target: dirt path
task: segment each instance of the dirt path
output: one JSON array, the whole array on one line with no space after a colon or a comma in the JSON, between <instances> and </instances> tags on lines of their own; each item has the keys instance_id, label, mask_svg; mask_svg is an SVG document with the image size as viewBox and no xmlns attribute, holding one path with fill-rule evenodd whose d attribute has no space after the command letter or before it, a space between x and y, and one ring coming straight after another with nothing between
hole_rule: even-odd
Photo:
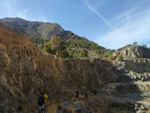
<instances>
[{"instance_id":1,"label":"dirt path","mask_svg":"<svg viewBox=\"0 0 150 113\"><path fill-rule=\"evenodd\" d=\"M83 102L85 101L83 99L85 98L80 98L78 99L72 100L68 100L64 102L63 103L64 108L66 108L73 107L75 112L77 112L77 111L81 113L94 113L88 108L82 107L81 103L82 105L82 101Z\"/></svg>"}]
</instances>

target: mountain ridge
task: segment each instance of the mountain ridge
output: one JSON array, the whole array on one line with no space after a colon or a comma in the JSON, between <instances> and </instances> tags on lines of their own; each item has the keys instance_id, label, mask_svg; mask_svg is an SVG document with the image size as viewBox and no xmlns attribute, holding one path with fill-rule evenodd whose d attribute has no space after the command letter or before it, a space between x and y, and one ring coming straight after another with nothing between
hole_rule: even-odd
<instances>
[{"instance_id":1,"label":"mountain ridge","mask_svg":"<svg viewBox=\"0 0 150 113\"><path fill-rule=\"evenodd\" d=\"M29 37L31 41L35 44L38 49L43 52L44 47L44 43L48 48L50 46L46 44L51 40L51 37L55 35L61 38L61 40L63 40L66 45L66 50L69 55L69 57L80 57L80 54L83 49L86 49L89 53L88 57L93 58L101 57L103 53L104 55L105 49L105 48L99 45L92 41L90 41L84 37L79 36L70 31L65 31L59 24L55 23L35 22L29 21L19 18L3 18L5 19L0 19L0 23L1 21L5 26L10 27L14 29L18 30L23 33L28 37Z\"/></svg>"},{"instance_id":2,"label":"mountain ridge","mask_svg":"<svg viewBox=\"0 0 150 113\"><path fill-rule=\"evenodd\" d=\"M57 35L61 37L63 39L67 39L73 37L71 36L75 36L77 38L81 39L85 39L87 40L86 38L82 37L80 38L80 36L76 35L70 31L65 31L60 25L56 23L44 22L34 21L30 21L20 18L16 17L18 18L7 18L9 17L1 19L0 20L4 25L18 30L22 32L27 36L36 37L34 36L39 37L43 39L52 39L50 38L54 35ZM33 32L30 32L31 31Z\"/></svg>"}]
</instances>

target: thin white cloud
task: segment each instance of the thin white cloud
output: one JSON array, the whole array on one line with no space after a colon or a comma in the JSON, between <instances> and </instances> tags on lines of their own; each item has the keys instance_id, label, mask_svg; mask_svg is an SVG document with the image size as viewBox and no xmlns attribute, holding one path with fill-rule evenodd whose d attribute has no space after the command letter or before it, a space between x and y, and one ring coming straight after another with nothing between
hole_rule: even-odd
<instances>
[{"instance_id":1,"label":"thin white cloud","mask_svg":"<svg viewBox=\"0 0 150 113\"><path fill-rule=\"evenodd\" d=\"M126 45L127 44L131 44L136 41L140 44L145 44L150 45L150 13L150 9L148 9L144 11L140 11L136 9L135 9L131 11L127 11L122 14L121 14L118 16L114 17L111 21L113 23L118 26L117 27L118 31L109 31L106 33L102 35L100 34L96 36L99 37L96 41L98 43L103 46L107 47L108 48L112 48L116 49Z\"/></svg>"},{"instance_id":2,"label":"thin white cloud","mask_svg":"<svg viewBox=\"0 0 150 113\"><path fill-rule=\"evenodd\" d=\"M1 5L0 10L0 18L9 17L19 17L27 20L34 21L43 21L47 22L48 20L47 18L40 13L38 13L31 11L31 8L22 8L20 2L20 0L12 0L14 1L10 0L3 0L5 1L1 2L0 7Z\"/></svg>"},{"instance_id":3,"label":"thin white cloud","mask_svg":"<svg viewBox=\"0 0 150 113\"><path fill-rule=\"evenodd\" d=\"M86 6L93 12L103 20L107 25L108 26L113 29L117 31L117 28L114 26L105 18L94 8L88 0L82 0L82 1L84 4Z\"/></svg>"},{"instance_id":4,"label":"thin white cloud","mask_svg":"<svg viewBox=\"0 0 150 113\"><path fill-rule=\"evenodd\" d=\"M9 17L18 17L26 19L29 19L29 9L22 9L22 11L19 7L19 1L17 0L12 1L8 0L3 0L5 1L1 2L1 4L3 7L2 6L3 9L0 8L0 18Z\"/></svg>"}]
</instances>

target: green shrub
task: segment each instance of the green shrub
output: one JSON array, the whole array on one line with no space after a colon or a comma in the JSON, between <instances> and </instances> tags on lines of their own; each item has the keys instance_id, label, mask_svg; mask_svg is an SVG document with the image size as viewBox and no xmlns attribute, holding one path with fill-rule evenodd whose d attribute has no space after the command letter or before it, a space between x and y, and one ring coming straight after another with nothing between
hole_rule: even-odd
<instances>
[{"instance_id":1,"label":"green shrub","mask_svg":"<svg viewBox=\"0 0 150 113\"><path fill-rule=\"evenodd\" d=\"M121 55L118 56L118 61L123 61L123 56Z\"/></svg>"},{"instance_id":2,"label":"green shrub","mask_svg":"<svg viewBox=\"0 0 150 113\"><path fill-rule=\"evenodd\" d=\"M103 58L107 57L107 54L105 52L103 55Z\"/></svg>"},{"instance_id":3,"label":"green shrub","mask_svg":"<svg viewBox=\"0 0 150 113\"><path fill-rule=\"evenodd\" d=\"M113 60L113 57L110 55L109 54L108 60Z\"/></svg>"},{"instance_id":4,"label":"green shrub","mask_svg":"<svg viewBox=\"0 0 150 113\"><path fill-rule=\"evenodd\" d=\"M91 66L94 67L94 59L91 58L90 61Z\"/></svg>"},{"instance_id":5,"label":"green shrub","mask_svg":"<svg viewBox=\"0 0 150 113\"><path fill-rule=\"evenodd\" d=\"M80 57L88 57L88 51L85 49L83 49L80 54Z\"/></svg>"},{"instance_id":6,"label":"green shrub","mask_svg":"<svg viewBox=\"0 0 150 113\"><path fill-rule=\"evenodd\" d=\"M68 51L64 50L62 53L63 58L69 58L69 55Z\"/></svg>"}]
</instances>

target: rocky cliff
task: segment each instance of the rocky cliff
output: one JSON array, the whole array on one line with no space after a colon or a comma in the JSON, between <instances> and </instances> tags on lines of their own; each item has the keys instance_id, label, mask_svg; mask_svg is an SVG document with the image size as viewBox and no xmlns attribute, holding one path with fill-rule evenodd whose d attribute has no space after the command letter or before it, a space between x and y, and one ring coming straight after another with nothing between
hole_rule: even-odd
<instances>
[{"instance_id":1,"label":"rocky cliff","mask_svg":"<svg viewBox=\"0 0 150 113\"><path fill-rule=\"evenodd\" d=\"M143 46L133 45L128 45L124 47L117 50L116 51L113 55L115 58L119 55L121 55L126 59L142 58L150 58L150 49L149 48L141 47Z\"/></svg>"}]
</instances>

